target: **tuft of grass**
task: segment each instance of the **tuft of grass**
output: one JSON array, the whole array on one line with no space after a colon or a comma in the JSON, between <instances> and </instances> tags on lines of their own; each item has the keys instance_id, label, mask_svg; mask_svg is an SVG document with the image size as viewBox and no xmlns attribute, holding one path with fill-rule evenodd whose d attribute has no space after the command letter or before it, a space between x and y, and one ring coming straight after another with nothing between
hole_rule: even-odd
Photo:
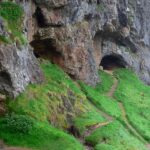
<instances>
[{"instance_id":1,"label":"tuft of grass","mask_svg":"<svg viewBox=\"0 0 150 150\"><path fill-rule=\"evenodd\" d=\"M119 82L118 88L117 89L115 93L115 96L117 100L122 102L124 105L128 119L129 119L129 121L136 130L148 141L150 141L150 117L149 113L150 107L150 87L143 84L133 72L129 70L125 69L120 69L115 72L115 73L118 78Z\"/></svg>"},{"instance_id":2,"label":"tuft of grass","mask_svg":"<svg viewBox=\"0 0 150 150\"><path fill-rule=\"evenodd\" d=\"M101 94L105 94L109 91L113 84L113 77L109 74L103 71L99 71L99 76L101 79L101 83L98 84L95 88L95 90Z\"/></svg>"},{"instance_id":3,"label":"tuft of grass","mask_svg":"<svg viewBox=\"0 0 150 150\"><path fill-rule=\"evenodd\" d=\"M22 27L23 17L23 10L20 6L15 3L11 2L0 2L0 15L3 19L4 18L7 23L7 27L10 34L9 38L8 36L9 41L18 41L22 44L26 43L25 42L25 37L24 37L22 32L23 26ZM7 43L8 39L7 41L6 38L3 38L1 37L2 41Z\"/></svg>"},{"instance_id":4,"label":"tuft of grass","mask_svg":"<svg viewBox=\"0 0 150 150\"><path fill-rule=\"evenodd\" d=\"M105 149L110 150L108 149L123 150L130 150L128 149L135 150L139 149L142 150L146 150L146 148L144 144L142 143L128 132L122 125L120 122L116 121L114 121L106 126L96 129L91 135L86 138L86 142L91 144L94 145L96 150Z\"/></svg>"},{"instance_id":5,"label":"tuft of grass","mask_svg":"<svg viewBox=\"0 0 150 150\"><path fill-rule=\"evenodd\" d=\"M99 12L101 12L101 13L105 11L105 9L106 9L104 4L100 4L96 6L98 7L95 9Z\"/></svg>"},{"instance_id":6,"label":"tuft of grass","mask_svg":"<svg viewBox=\"0 0 150 150\"><path fill-rule=\"evenodd\" d=\"M10 41L7 37L0 35L0 43L10 43Z\"/></svg>"},{"instance_id":7,"label":"tuft of grass","mask_svg":"<svg viewBox=\"0 0 150 150\"><path fill-rule=\"evenodd\" d=\"M32 118L31 118L28 116L22 115L18 115L13 113L11 114L7 114L4 118L0 120L1 121L0 125L1 124L2 129L5 128L11 132L16 133L25 133L27 134L32 128L33 123Z\"/></svg>"},{"instance_id":8,"label":"tuft of grass","mask_svg":"<svg viewBox=\"0 0 150 150\"><path fill-rule=\"evenodd\" d=\"M95 125L99 123L106 122L106 120L100 113L93 109L94 110L85 113L75 118L74 123L75 127L80 130L78 131L82 134L86 129L87 128L91 126Z\"/></svg>"}]
</instances>

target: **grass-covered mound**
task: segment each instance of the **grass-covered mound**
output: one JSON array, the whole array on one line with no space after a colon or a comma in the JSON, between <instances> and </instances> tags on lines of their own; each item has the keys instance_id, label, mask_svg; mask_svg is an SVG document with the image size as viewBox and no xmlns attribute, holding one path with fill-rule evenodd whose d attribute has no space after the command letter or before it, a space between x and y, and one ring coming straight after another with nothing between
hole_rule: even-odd
<instances>
[{"instance_id":1,"label":"grass-covered mound","mask_svg":"<svg viewBox=\"0 0 150 150\"><path fill-rule=\"evenodd\" d=\"M87 101L85 96L80 90L80 89L76 83L71 80L69 76L65 73L57 66L47 61L46 61L41 64L41 66L44 72L45 78L45 82L40 85L30 85L26 90L24 93L17 97L15 101L11 100L8 100L8 109L18 114L26 114L33 117L34 118L39 121L47 122L48 121L52 124L58 127L60 127L67 128L69 123L71 124L73 120L71 119L73 118L77 115L83 113L87 111L86 105Z\"/></svg>"},{"instance_id":2,"label":"grass-covered mound","mask_svg":"<svg viewBox=\"0 0 150 150\"><path fill-rule=\"evenodd\" d=\"M150 87L143 84L137 77L133 72L126 69L120 69L115 72L115 73L118 78L119 82L119 84L115 94L115 96L117 100L122 102L124 105L126 112L128 118L130 122L135 128L143 137L149 141L150 141Z\"/></svg>"},{"instance_id":3,"label":"grass-covered mound","mask_svg":"<svg viewBox=\"0 0 150 150\"><path fill-rule=\"evenodd\" d=\"M34 149L43 150L51 150L49 149L56 150L83 150L83 146L72 136L69 135L64 132L53 127L49 124L38 122L28 116L12 114L9 116L4 117L6 118L1 118L0 121L0 138L4 140L8 145L18 146L27 147Z\"/></svg>"},{"instance_id":4,"label":"grass-covered mound","mask_svg":"<svg viewBox=\"0 0 150 150\"><path fill-rule=\"evenodd\" d=\"M113 122L103 127L99 128L93 132L90 136L86 138L86 141L91 144L94 145L96 150L146 150L145 146L137 139L128 132L127 129L124 128L120 122L116 121Z\"/></svg>"},{"instance_id":5,"label":"grass-covered mound","mask_svg":"<svg viewBox=\"0 0 150 150\"><path fill-rule=\"evenodd\" d=\"M23 10L20 6L15 3L11 2L0 2L0 17L2 17L5 21L5 30L9 33L7 37L2 35L0 35L0 42L8 43L12 41L17 41L23 44L25 41L25 39L22 32L23 28Z\"/></svg>"},{"instance_id":6,"label":"grass-covered mound","mask_svg":"<svg viewBox=\"0 0 150 150\"><path fill-rule=\"evenodd\" d=\"M74 121L74 125L78 130L79 128L79 132L82 134L86 129L87 128L88 128L99 123L102 123L107 121L108 120L104 118L100 113L101 112L97 112L94 108L94 110L88 112L80 115L81 116L76 117Z\"/></svg>"}]
</instances>

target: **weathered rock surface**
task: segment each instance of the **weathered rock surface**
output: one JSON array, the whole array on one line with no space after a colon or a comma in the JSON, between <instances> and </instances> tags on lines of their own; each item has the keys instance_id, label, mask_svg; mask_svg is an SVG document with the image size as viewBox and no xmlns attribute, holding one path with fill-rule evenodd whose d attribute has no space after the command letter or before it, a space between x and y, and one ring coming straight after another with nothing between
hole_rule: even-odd
<instances>
[{"instance_id":1,"label":"weathered rock surface","mask_svg":"<svg viewBox=\"0 0 150 150\"><path fill-rule=\"evenodd\" d=\"M42 81L41 75L42 75L37 61L33 54L32 49L28 46L23 46L19 48L18 48L14 45L0 45L0 91L3 93L5 93L13 97L13 96L17 96L19 93L23 91L26 86L30 83L36 83Z\"/></svg>"},{"instance_id":2,"label":"weathered rock surface","mask_svg":"<svg viewBox=\"0 0 150 150\"><path fill-rule=\"evenodd\" d=\"M43 77L42 73L39 66L38 62L33 53L33 50L29 44L27 43L23 45L19 44L16 40L16 42L7 44L2 42L0 44L0 93L6 94L6 95L11 97L15 97L24 90L26 86L30 83L39 83L42 81ZM8 35L6 34L9 34L9 32L5 25L4 19L0 18L0 35L4 37ZM28 25L27 22L29 18L29 14L26 14L25 15L23 24L25 29L29 27ZM27 9L27 7L29 5L25 5ZM27 33L23 33L26 35L27 35ZM31 16L32 14L32 13L30 14Z\"/></svg>"},{"instance_id":3,"label":"weathered rock surface","mask_svg":"<svg viewBox=\"0 0 150 150\"><path fill-rule=\"evenodd\" d=\"M150 5L149 1L145 0L140 2L137 0L130 1L126 0L100 0L102 1L96 0L91 1L89 0L69 0L71 1L65 0L61 1L57 0L50 1L52 0L43 1L35 0L35 23L36 29L34 34L34 38L31 44L34 48L37 56L46 58L50 59L55 63L59 64L68 73L74 78L83 80L87 83L94 85L99 81L97 76L97 72L100 63L103 56L108 55L114 54L121 55L123 59L127 62L127 66L133 68L137 73L146 83L150 83L150 76L149 72L150 68L149 66L150 62L148 59L150 54L150 28L149 30L150 22L149 9Z\"/></svg>"},{"instance_id":4,"label":"weathered rock surface","mask_svg":"<svg viewBox=\"0 0 150 150\"><path fill-rule=\"evenodd\" d=\"M41 57L48 59L62 67L68 74L75 79L80 79L89 84L94 85L99 82L98 73L99 66L101 61L104 56L114 54L122 57L123 60L127 62L127 67L133 68L140 78L148 84L150 84L150 27L150 4L149 0L142 0L144 1L134 0L130 1L126 0L54 0L43 0L25 1L17 0L15 1L23 6L25 13L24 23L25 27L25 34L34 49L35 54L37 57ZM0 76L0 89L5 92L9 93L11 95L16 95L23 90L27 83L41 81L41 73L39 69L38 64L29 46L25 46L18 48L14 45L5 46L1 44L0 49L1 56L0 63L1 78ZM7 34L3 27L3 22L0 18L0 34Z\"/></svg>"}]
</instances>

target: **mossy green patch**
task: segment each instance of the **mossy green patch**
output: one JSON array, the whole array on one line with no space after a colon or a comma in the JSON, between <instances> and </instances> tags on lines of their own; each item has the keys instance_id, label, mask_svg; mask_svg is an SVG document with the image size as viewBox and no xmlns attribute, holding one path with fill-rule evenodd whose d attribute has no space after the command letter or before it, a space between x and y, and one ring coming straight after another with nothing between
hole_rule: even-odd
<instances>
[{"instance_id":1,"label":"mossy green patch","mask_svg":"<svg viewBox=\"0 0 150 150\"><path fill-rule=\"evenodd\" d=\"M7 37L0 35L0 43L10 43L9 39Z\"/></svg>"},{"instance_id":2,"label":"mossy green patch","mask_svg":"<svg viewBox=\"0 0 150 150\"><path fill-rule=\"evenodd\" d=\"M9 37L5 37L9 39L9 41L18 41L22 44L24 44L25 40L25 39L22 32L23 28L23 22L22 24L23 20L23 10L20 6L15 3L11 2L0 2L0 16L5 19L6 23L5 28L7 27L7 29L9 33ZM7 44L6 39L5 41L3 37L3 42L6 42Z\"/></svg>"}]
</instances>

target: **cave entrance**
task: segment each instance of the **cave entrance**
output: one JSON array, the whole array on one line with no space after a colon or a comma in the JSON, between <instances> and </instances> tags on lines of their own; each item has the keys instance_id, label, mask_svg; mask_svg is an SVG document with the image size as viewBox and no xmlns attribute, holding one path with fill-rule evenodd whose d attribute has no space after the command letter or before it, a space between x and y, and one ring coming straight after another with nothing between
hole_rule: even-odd
<instances>
[{"instance_id":1,"label":"cave entrance","mask_svg":"<svg viewBox=\"0 0 150 150\"><path fill-rule=\"evenodd\" d=\"M111 54L112 55L107 55L103 57L101 61L100 66L102 66L104 70L113 70L117 68L126 68L127 64L124 59L121 55Z\"/></svg>"},{"instance_id":2,"label":"cave entrance","mask_svg":"<svg viewBox=\"0 0 150 150\"><path fill-rule=\"evenodd\" d=\"M52 63L57 63L55 64L61 65L62 63L62 56L61 52L58 51L56 45L55 41L52 39L44 39L42 40L35 40L30 43L31 46L33 47L35 56L38 58L42 58L44 59L51 60Z\"/></svg>"}]
</instances>

